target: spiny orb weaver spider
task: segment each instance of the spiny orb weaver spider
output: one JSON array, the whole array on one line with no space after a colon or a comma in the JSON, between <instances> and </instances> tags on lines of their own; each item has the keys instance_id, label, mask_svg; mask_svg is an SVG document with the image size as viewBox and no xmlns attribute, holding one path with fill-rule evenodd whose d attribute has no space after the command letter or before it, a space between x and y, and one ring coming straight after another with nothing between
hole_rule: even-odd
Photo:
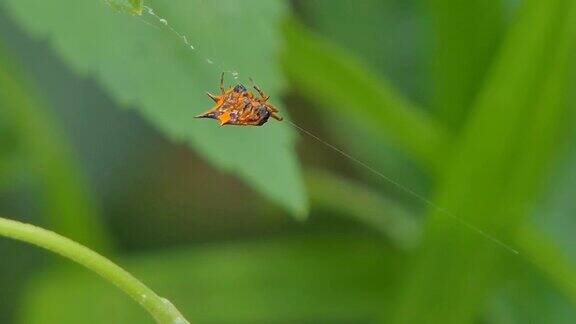
<instances>
[{"instance_id":1,"label":"spiny orb weaver spider","mask_svg":"<svg viewBox=\"0 0 576 324\"><path fill-rule=\"evenodd\" d=\"M262 90L255 84L254 89L258 92L259 97L255 96L252 92L248 90L241 84L227 90L224 88L224 73L222 73L220 80L220 95L216 96L208 92L207 94L216 104L213 108L195 117L198 118L209 118L218 120L221 126L225 125L260 126L267 122L270 116L271 117L281 122L283 118L277 114L278 110L268 102L269 96L266 96Z\"/></svg>"}]
</instances>

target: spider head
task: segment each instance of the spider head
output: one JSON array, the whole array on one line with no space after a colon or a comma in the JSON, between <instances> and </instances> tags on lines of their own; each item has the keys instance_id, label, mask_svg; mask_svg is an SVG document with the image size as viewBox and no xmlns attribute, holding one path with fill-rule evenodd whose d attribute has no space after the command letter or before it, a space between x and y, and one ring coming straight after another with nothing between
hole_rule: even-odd
<instances>
[{"instance_id":1,"label":"spider head","mask_svg":"<svg viewBox=\"0 0 576 324\"><path fill-rule=\"evenodd\" d=\"M257 112L258 117L259 121L257 125L258 126L260 126L267 122L269 118L271 115L267 108L264 106L262 105L258 107Z\"/></svg>"},{"instance_id":2,"label":"spider head","mask_svg":"<svg viewBox=\"0 0 576 324\"><path fill-rule=\"evenodd\" d=\"M239 84L234 87L234 91L238 93L243 93L247 91L247 89L241 84Z\"/></svg>"}]
</instances>

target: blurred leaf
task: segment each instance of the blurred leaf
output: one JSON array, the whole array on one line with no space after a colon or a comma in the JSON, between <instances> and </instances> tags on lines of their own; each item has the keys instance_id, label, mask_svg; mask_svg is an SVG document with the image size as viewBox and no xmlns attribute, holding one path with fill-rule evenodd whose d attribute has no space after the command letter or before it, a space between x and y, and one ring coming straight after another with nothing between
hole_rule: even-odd
<instances>
[{"instance_id":1,"label":"blurred leaf","mask_svg":"<svg viewBox=\"0 0 576 324\"><path fill-rule=\"evenodd\" d=\"M573 144L576 139L576 134L572 131L570 137L568 154L557 163L554 176L550 182L547 196L536 210L532 220L516 234L516 241L528 263L538 271L537 276L531 271L528 275L521 275L513 278L513 285L507 285L494 307L494 323L501 323L500 319L504 316L508 317L511 323L572 323L576 315L576 252L573 233L574 221L573 213L575 205L573 197L576 189L576 148ZM524 267L524 261L519 267Z\"/></svg>"},{"instance_id":2,"label":"blurred leaf","mask_svg":"<svg viewBox=\"0 0 576 324\"><path fill-rule=\"evenodd\" d=\"M388 32L387 28L390 24L385 18L387 7L391 1L373 0L364 0L359 2L324 0L316 0L312 1L298 1L298 7L305 22L329 40L345 48L355 55L365 60L379 71L385 70L383 65L387 60L382 59L382 48L387 40L384 35ZM341 22L346 16L346 24Z\"/></svg>"},{"instance_id":3,"label":"blurred leaf","mask_svg":"<svg viewBox=\"0 0 576 324\"><path fill-rule=\"evenodd\" d=\"M428 30L422 10L421 0L371 0L353 1L315 0L313 1L299 1L297 7L305 23L310 26L331 41L345 48L362 60L366 61L374 73L384 75L397 87L415 101L426 102L430 86L429 71L427 60L428 49L427 45Z\"/></svg>"},{"instance_id":4,"label":"blurred leaf","mask_svg":"<svg viewBox=\"0 0 576 324\"><path fill-rule=\"evenodd\" d=\"M356 220L370 228L373 228L388 236L400 249L410 249L414 247L420 236L418 220L405 209L395 202L384 199L379 195L359 185L321 170L308 170L306 177L311 199L312 206L333 210ZM528 263L533 266L570 299L576 307L576 269L555 243L537 229L531 226L525 226L514 235L514 242Z\"/></svg>"},{"instance_id":5,"label":"blurred leaf","mask_svg":"<svg viewBox=\"0 0 576 324\"><path fill-rule=\"evenodd\" d=\"M576 262L576 238L573 231L576 226L576 219L573 214L576 209L576 201L574 198L576 195L576 119L570 125L572 131L568 135L567 151L565 155L559 160L554 169L554 173L547 186L548 190L543 200L539 205L530 221L536 227L540 228L545 235L553 239L554 243L560 246L562 250L572 262Z\"/></svg>"},{"instance_id":6,"label":"blurred leaf","mask_svg":"<svg viewBox=\"0 0 576 324\"><path fill-rule=\"evenodd\" d=\"M369 228L375 229L389 237L394 244L402 249L410 249L415 247L420 237L420 225L416 217L399 204L391 200L385 199L380 195L356 183L342 179L321 170L309 170L306 177L312 205L344 214L364 224Z\"/></svg>"},{"instance_id":7,"label":"blurred leaf","mask_svg":"<svg viewBox=\"0 0 576 324\"><path fill-rule=\"evenodd\" d=\"M297 89L310 100L322 106L326 113L339 113L342 117L356 120L372 130L374 134L390 139L401 149L429 170L439 170L443 154L447 148L448 136L440 126L393 89L393 87L377 76L354 57L335 45L315 35L293 20L289 20L285 26L285 35L287 42L287 50L283 56L285 69Z\"/></svg>"},{"instance_id":8,"label":"blurred leaf","mask_svg":"<svg viewBox=\"0 0 576 324\"><path fill-rule=\"evenodd\" d=\"M574 265L558 247L553 240L549 239L534 228L526 226L520 230L517 239L518 245L525 256L556 288L567 296L576 310L576 273Z\"/></svg>"},{"instance_id":9,"label":"blurred leaf","mask_svg":"<svg viewBox=\"0 0 576 324\"><path fill-rule=\"evenodd\" d=\"M171 300L193 323L282 323L331 321L350 322L370 322L382 308L381 301L388 299L388 292L394 288L395 281L402 264L402 258L390 251L384 250L378 242L361 236L340 234L310 238L298 237L204 247L185 251L142 256L127 263L127 269L150 284L152 288ZM147 323L147 318L136 304L93 275L74 271L52 271L32 282L25 297L19 322L28 324L39 323L81 323L88 318L91 323Z\"/></svg>"},{"instance_id":10,"label":"blurred leaf","mask_svg":"<svg viewBox=\"0 0 576 324\"><path fill-rule=\"evenodd\" d=\"M535 212L533 218L517 233L516 238L517 243L527 257L528 261L536 267L544 278L559 291L563 293L572 304L572 308L576 310L576 246L573 231L575 225L574 212L576 205L573 198L576 193L576 145L576 134L573 128L569 135L567 154L556 163L554 175L548 183L548 192ZM570 124L574 126L574 121Z\"/></svg>"},{"instance_id":11,"label":"blurred leaf","mask_svg":"<svg viewBox=\"0 0 576 324\"><path fill-rule=\"evenodd\" d=\"M556 141L563 124L567 79L574 44L573 37L576 31L576 2L569 0L540 1L531 0L525 2L501 52L487 84L477 102L472 118L468 124L439 193L439 205L501 240L509 241L514 230L521 222L539 188L557 148ZM513 257L501 247L462 226L437 210L432 210L422 250L416 258L409 275L396 312L395 323L470 323L475 319L493 287L502 280L500 272L503 259Z\"/></svg>"},{"instance_id":12,"label":"blurred leaf","mask_svg":"<svg viewBox=\"0 0 576 324\"><path fill-rule=\"evenodd\" d=\"M21 154L16 153L6 156L0 156L0 190L7 189L13 189L27 182L29 174L29 166L28 160Z\"/></svg>"},{"instance_id":13,"label":"blurred leaf","mask_svg":"<svg viewBox=\"0 0 576 324\"><path fill-rule=\"evenodd\" d=\"M375 138L373 132L365 127L361 121L357 120L343 119L338 116L327 116L322 126L328 129L330 137L328 139L331 143L335 143L349 154L360 159L371 166L376 167L379 172L417 193L427 196L430 192L433 179L414 159L408 156L391 141L382 137ZM410 194L403 190L393 183L376 176L372 172L357 164L342 160L352 167L356 168L355 174L359 175L364 182L383 194L394 200L399 200L408 207L412 208L415 214L421 215L421 213L427 206ZM322 148L317 142L314 148L318 151L330 152L331 157L339 154L326 147Z\"/></svg>"},{"instance_id":14,"label":"blurred leaf","mask_svg":"<svg viewBox=\"0 0 576 324\"><path fill-rule=\"evenodd\" d=\"M1 190L17 181L16 178L20 178L22 174L22 162L21 152L18 152L18 146L16 137L4 113L2 113L5 109L0 109L0 190Z\"/></svg>"},{"instance_id":15,"label":"blurred leaf","mask_svg":"<svg viewBox=\"0 0 576 324\"><path fill-rule=\"evenodd\" d=\"M308 170L306 177L311 199L312 206L333 210L356 220L370 228L373 228L388 236L400 249L410 249L414 247L420 236L420 222L404 208L395 202L384 199L379 195L359 185L321 170ZM551 284L564 293L576 308L576 268L552 240L532 226L524 226L514 236L514 242L527 262L546 277Z\"/></svg>"},{"instance_id":16,"label":"blurred leaf","mask_svg":"<svg viewBox=\"0 0 576 324\"><path fill-rule=\"evenodd\" d=\"M453 129L459 130L480 87L492 62L494 54L503 32L504 8L502 0L429 0L435 41L434 54L431 58L434 70L435 106L441 119Z\"/></svg>"},{"instance_id":17,"label":"blurred leaf","mask_svg":"<svg viewBox=\"0 0 576 324\"><path fill-rule=\"evenodd\" d=\"M425 59L427 52L425 47L427 32L422 13L423 6L415 0L374 0L352 1L316 0L312 1L298 1L296 7L298 15L302 17L303 22L328 41L344 48L358 60L366 62L371 74L382 75L392 83L403 93L414 100L425 101L430 83ZM374 130L366 127L365 119L359 118L351 119L339 114L324 113L320 110L315 116L322 115L322 128L330 130L330 139L332 143L337 143L353 156L359 157L385 174L392 176L404 185L420 193L428 192L427 178L411 157L407 156L403 147L399 149L395 146L394 140L384 136L374 136ZM362 168L358 168L358 174L363 175L363 179L372 185L388 193L396 191L400 196L405 194L389 183L384 181ZM423 208L419 202L410 197L406 201ZM309 118L301 122L306 126L315 118Z\"/></svg>"},{"instance_id":18,"label":"blurred leaf","mask_svg":"<svg viewBox=\"0 0 576 324\"><path fill-rule=\"evenodd\" d=\"M511 282L500 288L498 293L494 300L490 303L488 312L483 321L484 323L503 324L522 324L526 323L535 324L572 324L576 315L576 309L561 295L556 291L540 276L534 271L523 271L511 278Z\"/></svg>"},{"instance_id":19,"label":"blurred leaf","mask_svg":"<svg viewBox=\"0 0 576 324\"><path fill-rule=\"evenodd\" d=\"M30 161L25 165L31 167L31 171L40 178L45 215L50 223L50 227L78 241L101 251L111 247L110 239L101 224L96 206L80 167L77 163L65 136L37 95L34 88L25 82L19 67L14 60L9 59L0 43L0 104L3 118L10 122L10 129L18 140L19 149Z\"/></svg>"},{"instance_id":20,"label":"blurred leaf","mask_svg":"<svg viewBox=\"0 0 576 324\"><path fill-rule=\"evenodd\" d=\"M283 0L259 1L254 0L242 1L238 0L147 2L157 14L166 18L169 25L187 37L196 50L187 46L151 15L135 16L117 14L99 1L72 2L61 0L47 2L40 0L4 0L5 4L16 20L35 36L49 37L56 51L79 73L96 77L102 86L122 104L134 106L153 124L175 141L186 141L216 166L237 174L259 191L297 216L304 216L307 210L305 194L297 158L294 152L292 131L286 123L271 122L262 128L236 127L218 127L215 122L192 119L195 115L207 109L211 104L204 91L217 91L221 71L235 70L252 77L272 96L272 103L278 104L278 96L284 83L275 60L280 44L277 22L287 10ZM257 42L257 46L246 46L246 35ZM160 26L153 28L141 20Z\"/></svg>"}]
</instances>

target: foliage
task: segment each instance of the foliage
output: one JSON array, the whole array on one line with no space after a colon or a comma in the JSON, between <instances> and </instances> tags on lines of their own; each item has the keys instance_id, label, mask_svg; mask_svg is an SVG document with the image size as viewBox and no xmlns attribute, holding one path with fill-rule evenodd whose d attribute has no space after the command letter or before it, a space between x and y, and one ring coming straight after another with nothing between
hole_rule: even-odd
<instances>
[{"instance_id":1,"label":"foliage","mask_svg":"<svg viewBox=\"0 0 576 324\"><path fill-rule=\"evenodd\" d=\"M48 222L52 228L69 237L102 250L108 250L112 245L99 219L99 212L76 160L71 152L70 144L65 140L65 135L60 133L59 127L53 119L31 87L23 78L16 62L8 58L4 50L0 46L0 59L4 64L0 66L0 105L6 108L0 113L7 125L4 129L7 135L18 139L11 151L4 154L13 158L3 161L14 159L21 163L16 156L22 155L32 162L25 172L35 174L42 188L45 214ZM8 168L15 172L15 168Z\"/></svg>"},{"instance_id":2,"label":"foliage","mask_svg":"<svg viewBox=\"0 0 576 324\"><path fill-rule=\"evenodd\" d=\"M55 49L79 74L94 75L118 102L138 110L153 124L175 141L181 141L191 145L213 164L244 179L256 189L299 217L305 217L307 210L305 194L298 164L293 147L293 131L285 124L270 123L266 128L218 128L212 123L197 121L192 118L208 108L211 102L204 92L218 89L220 72L230 70L239 71L246 82L249 75L263 85L276 104L284 82L277 66L261 64L275 60L280 45L275 28L286 9L282 1L240 1L236 0L171 2L169 6L164 3L147 3L158 13L169 18L168 24L180 30L184 30L197 49L193 50L168 32L147 26L138 18L116 13L108 9L99 1L74 2L60 1L45 2L36 0L20 1L4 0L5 4L17 20L36 36L50 38ZM244 36L248 33L252 39L258 39L258 49L244 45ZM258 20L251 19L250 7L258 6L261 13ZM61 19L62 12L74 12L68 19ZM240 23L243 29L231 32ZM228 82L236 82L228 73ZM73 21L90 23L73 25ZM158 62L172 62L166 66ZM161 27L161 22L150 21ZM207 58L215 64L207 64Z\"/></svg>"},{"instance_id":3,"label":"foliage","mask_svg":"<svg viewBox=\"0 0 576 324\"><path fill-rule=\"evenodd\" d=\"M158 323L175 324L173 323L184 324L188 323L174 306L167 299L163 299L123 269L104 257L73 241L57 234L32 225L19 222L3 218L0 218L0 235L32 244L63 256L80 264L93 271L117 286L133 299L144 307L155 319ZM70 308L70 303L65 307Z\"/></svg>"},{"instance_id":4,"label":"foliage","mask_svg":"<svg viewBox=\"0 0 576 324\"><path fill-rule=\"evenodd\" d=\"M568 322L576 315L575 252L569 225L575 180L573 158L558 159L575 140L571 115L574 99L573 68L576 27L576 4L573 0L524 1L517 6L499 1L429 0L424 8L413 1L295 1L295 15L285 18L288 4L282 1L177 1L170 4L112 1L142 15L119 14L93 3L80 3L3 0L16 22L33 35L47 37L64 62L82 75L93 77L118 103L131 106L170 139L183 140L215 166L238 173L243 180L294 215L301 216L307 212L307 194L312 208L313 222L281 233L260 232L271 236L130 256L125 258L129 268L177 304L195 322L373 322L412 323L535 322ZM251 76L276 99L285 87L283 73L287 76L292 92L286 105L305 127L337 147L334 139L344 140L345 150L401 185L374 186L385 179L362 177L369 173L346 159L334 159L331 150L305 144L302 156L313 164L305 173L306 191L293 148L293 130L284 123L270 123L260 129L218 128L209 123L195 123L191 118L207 101L201 92L217 88L219 70L237 70L244 80ZM25 323L45 322L74 323L88 316L95 322L139 322L147 320L125 297L76 269L52 268L31 280L18 318ZM381 159L406 160L419 168L415 182L431 185L419 193L425 200L406 192L402 175L413 170ZM148 14L143 5L149 6L196 47L189 50L168 27L160 30L146 27L141 20L163 27L161 22ZM220 217L215 209L207 209L205 218ZM63 11L75 12L69 20L60 19ZM256 210L271 219L273 209ZM518 250L518 255L494 240ZM244 210L236 211L238 219L246 215ZM78 303L73 311L66 305Z\"/></svg>"},{"instance_id":5,"label":"foliage","mask_svg":"<svg viewBox=\"0 0 576 324\"><path fill-rule=\"evenodd\" d=\"M220 245L208 248L172 251L168 253L147 255L126 261L127 267L161 293L169 292L172 301L194 322L211 323L297 322L302 321L346 320L353 321L372 318L382 309L381 302L389 298L402 263L403 257L391 249L382 250L378 240L354 235L320 235L313 238L301 237L266 239L260 241ZM95 323L124 322L136 323L147 322L141 311L115 290L90 276L68 269L60 272L44 274L34 281L21 318L23 323L38 323L53 322L74 323L88 316ZM72 311L65 306L71 303L81 305ZM49 310L43 313L35 311L40 308Z\"/></svg>"}]
</instances>

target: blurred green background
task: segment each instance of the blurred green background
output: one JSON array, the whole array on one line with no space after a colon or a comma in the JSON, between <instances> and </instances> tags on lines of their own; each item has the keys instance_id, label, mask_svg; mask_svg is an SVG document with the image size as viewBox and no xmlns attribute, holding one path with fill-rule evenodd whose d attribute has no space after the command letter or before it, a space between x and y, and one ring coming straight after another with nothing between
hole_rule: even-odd
<instances>
[{"instance_id":1,"label":"blurred green background","mask_svg":"<svg viewBox=\"0 0 576 324\"><path fill-rule=\"evenodd\" d=\"M136 16L141 1L0 0L0 216L40 225L78 241L111 258L176 305L192 323L574 323L576 311L576 147L575 84L576 0L264 0L150 0L143 3L168 22L167 26L147 10ZM37 248L1 238L0 243L0 323L144 323L153 321L136 303L93 273ZM255 79L287 118L362 162L357 163L284 122L271 121L261 128L221 127L214 122L191 118L211 106L205 91L216 92L222 70L229 85ZM393 181L376 175L360 163L365 163ZM194 50L170 30L185 36Z\"/></svg>"}]
</instances>

